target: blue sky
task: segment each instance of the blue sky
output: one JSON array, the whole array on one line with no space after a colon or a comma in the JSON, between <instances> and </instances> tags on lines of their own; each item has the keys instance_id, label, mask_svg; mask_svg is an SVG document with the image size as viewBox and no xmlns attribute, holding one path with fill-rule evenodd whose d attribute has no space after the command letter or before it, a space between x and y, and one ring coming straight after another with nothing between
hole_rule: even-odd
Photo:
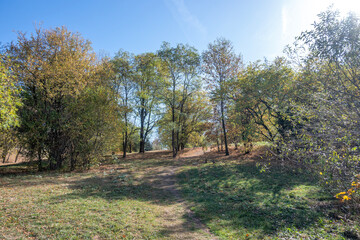
<instances>
[{"instance_id":1,"label":"blue sky","mask_svg":"<svg viewBox=\"0 0 360 240\"><path fill-rule=\"evenodd\" d=\"M53 28L59 26L66 26L69 30L79 32L85 38L90 40L95 52L112 56L120 49L138 54L157 50L163 41L167 41L173 44L180 43L187 43L195 47L200 51L206 49L208 43L213 41L218 37L224 37L232 41L237 52L242 54L246 62L266 58L271 59L282 54L284 46L293 42L294 38L303 31L310 28L318 13L324 10L332 3L343 12L354 11L360 14L360 5L357 0L254 0L250 1L232 0L112 0L90 0L84 1L66 0L48 1L36 0L0 0L0 42L4 44L16 40L16 32L21 31L29 33L33 32L36 24L42 23L43 28Z\"/></svg>"}]
</instances>

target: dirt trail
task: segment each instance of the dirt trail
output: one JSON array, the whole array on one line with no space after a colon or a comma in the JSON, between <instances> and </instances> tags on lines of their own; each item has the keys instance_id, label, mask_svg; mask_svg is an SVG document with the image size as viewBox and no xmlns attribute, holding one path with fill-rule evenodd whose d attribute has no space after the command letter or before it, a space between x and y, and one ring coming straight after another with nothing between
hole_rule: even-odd
<instances>
[{"instance_id":1,"label":"dirt trail","mask_svg":"<svg viewBox=\"0 0 360 240\"><path fill-rule=\"evenodd\" d=\"M169 237L169 239L217 239L201 221L197 218L195 216L186 202L182 197L179 188L176 183L176 179L175 175L181 166L184 160L183 157L193 157L202 155L204 153L200 148L188 152L175 161L178 161L178 166L170 165L172 166L162 166L153 168L151 173L152 177L149 179L153 187L161 189L161 190L169 193L174 199L174 204L164 206L164 215L162 216L164 227L167 229L165 235Z\"/></svg>"}]
</instances>

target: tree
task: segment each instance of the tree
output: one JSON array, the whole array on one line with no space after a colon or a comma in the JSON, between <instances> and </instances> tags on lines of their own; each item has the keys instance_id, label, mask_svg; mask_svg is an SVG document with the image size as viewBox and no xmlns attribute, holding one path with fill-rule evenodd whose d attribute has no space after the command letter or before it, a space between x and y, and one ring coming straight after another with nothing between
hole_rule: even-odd
<instances>
[{"instance_id":1,"label":"tree","mask_svg":"<svg viewBox=\"0 0 360 240\"><path fill-rule=\"evenodd\" d=\"M284 58L276 58L272 63L267 62L263 63L257 62L248 65L247 67L234 84L233 98L235 105L234 114L238 114L238 122L242 122L244 130L252 129L256 134L265 140L273 143L280 138L284 138L287 130L291 127L287 121L288 115L291 107L290 100L293 92L292 88L294 80L294 73ZM251 124L256 124L256 128L251 127Z\"/></svg>"},{"instance_id":2,"label":"tree","mask_svg":"<svg viewBox=\"0 0 360 240\"><path fill-rule=\"evenodd\" d=\"M184 122L187 114L184 111L185 105L190 97L199 87L199 79L198 77L200 69L200 57L196 49L187 45L179 44L175 47L171 47L169 43L164 42L159 51L158 54L162 62L166 74L163 85L163 93L161 94L161 98L166 106L170 109L171 115L171 120L170 124L171 132L171 145L173 153L173 157L175 158L180 148L185 145L181 142Z\"/></svg>"},{"instance_id":3,"label":"tree","mask_svg":"<svg viewBox=\"0 0 360 240\"><path fill-rule=\"evenodd\" d=\"M114 75L113 87L117 95L117 101L119 105L119 113L122 119L123 123L123 132L122 136L123 148L123 158L125 158L128 147L128 142L132 132L130 126L131 126L130 122L131 116L133 112L134 102L134 95L135 87L134 78L134 74L133 57L130 53L120 50L116 55L112 61L115 77Z\"/></svg>"},{"instance_id":4,"label":"tree","mask_svg":"<svg viewBox=\"0 0 360 240\"><path fill-rule=\"evenodd\" d=\"M137 114L140 120L140 127L139 132L140 136L139 149L140 154L145 152L145 145L148 141L148 137L155 125L157 121L158 117L156 110L159 106L159 100L158 96L160 87L160 80L162 77L162 73L161 64L158 58L155 54L151 53L147 53L136 56L135 55L134 66L136 72L134 80L135 82L135 97L137 112Z\"/></svg>"},{"instance_id":5,"label":"tree","mask_svg":"<svg viewBox=\"0 0 360 240\"><path fill-rule=\"evenodd\" d=\"M222 127L225 146L225 154L229 155L227 139L226 118L227 104L229 97L230 92L228 87L230 82L235 79L236 79L242 67L242 60L241 56L235 54L233 47L230 41L220 38L209 44L207 50L203 52L202 56L203 60L203 70L206 75L206 79L211 89L212 100L216 102L220 105L220 115Z\"/></svg>"},{"instance_id":6,"label":"tree","mask_svg":"<svg viewBox=\"0 0 360 240\"><path fill-rule=\"evenodd\" d=\"M208 120L211 116L211 106L205 92L199 92L194 92L188 99L183 107L183 116L181 119L181 130L179 140L179 148L183 150L187 146L189 146L189 139L193 139L202 136L207 129L206 124ZM170 124L172 116L171 113L171 109L167 109L167 111L159 122L159 135L162 143L164 143L169 146L171 146L171 140L170 138L172 129Z\"/></svg>"},{"instance_id":7,"label":"tree","mask_svg":"<svg viewBox=\"0 0 360 240\"><path fill-rule=\"evenodd\" d=\"M84 118L90 119L84 114L80 114L81 108L76 103L80 101L92 91L96 92L102 86L106 89L101 73L105 65L97 61L91 49L90 42L83 39L79 34L68 31L65 27L46 30L39 28L28 39L24 33L19 32L17 42L11 45L9 51L12 61L13 71L21 88L21 97L23 105L19 110L20 124L19 131L22 143L27 150L30 158L37 157L39 162L39 170L41 170L42 157L48 157L50 169L58 169L63 167L65 163L74 163L75 159L71 160L81 146L87 146L86 150L90 148L87 144L90 140L97 137L93 135L98 129L88 135L82 135L81 139L77 139L77 134L73 134L78 125L83 123ZM99 107L94 104L88 105L84 102L88 114L95 114L94 108ZM82 148L82 157L90 159L92 151L86 151ZM110 112L101 112L103 117ZM84 161L84 164L89 165L89 161Z\"/></svg>"}]
</instances>

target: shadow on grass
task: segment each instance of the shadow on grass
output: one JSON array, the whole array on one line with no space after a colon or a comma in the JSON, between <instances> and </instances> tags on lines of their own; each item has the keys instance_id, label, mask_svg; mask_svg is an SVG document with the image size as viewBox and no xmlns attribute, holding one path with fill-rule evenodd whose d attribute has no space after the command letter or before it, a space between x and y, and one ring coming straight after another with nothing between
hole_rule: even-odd
<instances>
[{"instance_id":1,"label":"shadow on grass","mask_svg":"<svg viewBox=\"0 0 360 240\"><path fill-rule=\"evenodd\" d=\"M94 176L69 182L68 188L75 190L70 193L54 197L49 201L53 204L67 200L83 198L81 199L92 198L101 198L110 201L115 201L119 200L132 199L140 201L151 202L160 205L167 205L172 204L176 201L168 190L154 187L155 184L144 181L133 180L131 174L121 173L123 174L110 174L106 176Z\"/></svg>"},{"instance_id":2,"label":"shadow on grass","mask_svg":"<svg viewBox=\"0 0 360 240\"><path fill-rule=\"evenodd\" d=\"M298 174L290 169L285 170L282 168L272 168L270 172L260 173L254 162L249 163L222 165L218 164L214 165L210 164L204 165L199 168L191 168L183 171L177 175L184 194L189 201L193 203L193 209L197 216L206 224L212 224L217 223L215 228L220 228L225 227L234 231L245 228L246 229L259 231L265 234L272 234L282 228L288 228L295 227L300 229L305 228L315 223L322 214L316 211L308 206L309 200L307 197L293 195L286 192L298 186L303 185L311 186L315 184L316 180L309 175L303 174Z\"/></svg>"}]
</instances>

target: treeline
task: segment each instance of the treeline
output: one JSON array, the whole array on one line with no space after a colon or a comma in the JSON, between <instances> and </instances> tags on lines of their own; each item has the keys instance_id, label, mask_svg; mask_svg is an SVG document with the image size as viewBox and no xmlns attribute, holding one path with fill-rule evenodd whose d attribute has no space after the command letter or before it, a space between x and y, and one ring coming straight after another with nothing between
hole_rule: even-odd
<instances>
[{"instance_id":1,"label":"treeline","mask_svg":"<svg viewBox=\"0 0 360 240\"><path fill-rule=\"evenodd\" d=\"M158 146L171 148L174 157L187 146L225 146L225 155L229 154L229 144L251 146L253 141L266 141L272 144L271 153L286 164L294 164L320 175L324 182L332 191L348 190L337 196L346 199L352 198L359 186L359 155L360 53L360 28L359 19L351 14L342 19L337 12L329 10L320 14L311 31L302 32L293 45L286 47L288 58L277 58L273 61L261 61L245 64L240 54L236 53L230 41L220 38L210 44L202 54L189 45L179 44L173 47L165 41L157 52L136 55L120 50L113 59L95 57L89 42L76 33L71 33L65 27L47 30L38 29L29 37L19 32L17 41L6 46L1 54L0 116L2 157L4 161L9 151L15 147L32 159L39 161L39 170L43 169L42 159L48 159L48 169L70 168L70 170L87 167L96 162L106 153L112 151L122 151L125 158L127 152L138 151L142 153L151 148L150 135L156 130L158 138L152 142Z\"/></svg>"}]
</instances>

